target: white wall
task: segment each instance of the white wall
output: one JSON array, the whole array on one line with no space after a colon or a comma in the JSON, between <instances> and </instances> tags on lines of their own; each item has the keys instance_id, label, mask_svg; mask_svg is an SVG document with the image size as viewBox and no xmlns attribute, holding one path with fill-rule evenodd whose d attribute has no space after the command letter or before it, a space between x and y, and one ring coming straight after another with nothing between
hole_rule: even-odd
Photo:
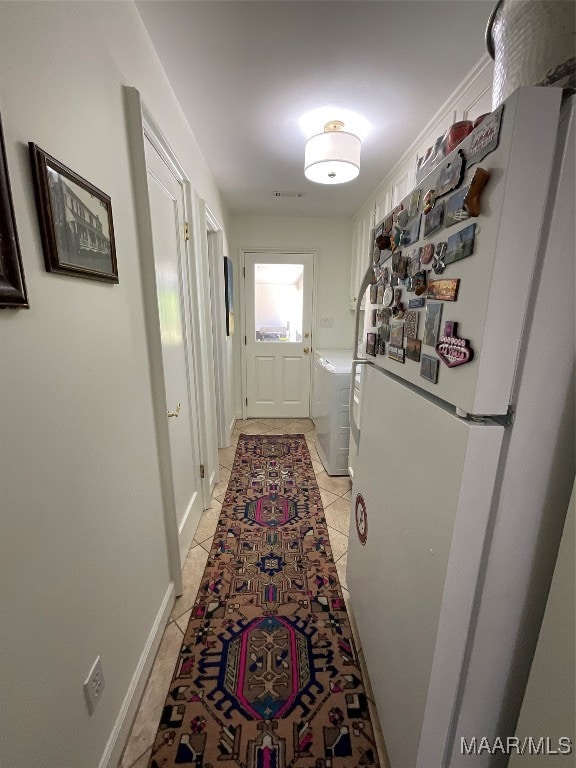
<instances>
[{"instance_id":1,"label":"white wall","mask_svg":"<svg viewBox=\"0 0 576 768\"><path fill-rule=\"evenodd\" d=\"M352 220L331 218L247 217L235 216L230 219L228 230L231 256L235 265L235 274L239 274L239 250L261 249L294 251L318 249L318 273L315 277L316 291L316 302L314 310L315 325L313 329L312 349L353 349L353 314L349 309L350 268L352 249ZM235 403L238 416L241 409L240 350L241 332L234 335ZM235 285L235 307L240 307L242 287L242 281L239 277ZM322 318L333 318L333 327L320 327Z\"/></svg>"},{"instance_id":2,"label":"white wall","mask_svg":"<svg viewBox=\"0 0 576 768\"><path fill-rule=\"evenodd\" d=\"M222 221L224 216L212 177L170 89L133 3L126 2L84 3L0 3L0 104L18 228L31 309L0 312L0 666L2 763L17 768L94 768L101 760L151 632L170 587L152 411L137 240L122 85L135 85L171 144L199 194ZM113 285L47 273L44 268L26 142L31 140L112 196L120 283ZM82 684L97 654L102 660L107 687L95 714L90 718L84 703Z\"/></svg>"}]
</instances>

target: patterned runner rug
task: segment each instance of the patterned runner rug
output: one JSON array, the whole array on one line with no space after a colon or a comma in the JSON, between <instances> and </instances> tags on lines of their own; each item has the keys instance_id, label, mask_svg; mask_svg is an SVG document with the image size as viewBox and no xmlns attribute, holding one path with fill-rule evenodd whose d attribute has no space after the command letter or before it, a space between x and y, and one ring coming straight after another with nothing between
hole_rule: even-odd
<instances>
[{"instance_id":1,"label":"patterned runner rug","mask_svg":"<svg viewBox=\"0 0 576 768\"><path fill-rule=\"evenodd\" d=\"M218 526L169 691L151 757L150 768L168 768L172 766L264 768L354 768L378 765L378 758L357 656L332 554L320 496L304 435L259 436L241 435Z\"/></svg>"}]
</instances>

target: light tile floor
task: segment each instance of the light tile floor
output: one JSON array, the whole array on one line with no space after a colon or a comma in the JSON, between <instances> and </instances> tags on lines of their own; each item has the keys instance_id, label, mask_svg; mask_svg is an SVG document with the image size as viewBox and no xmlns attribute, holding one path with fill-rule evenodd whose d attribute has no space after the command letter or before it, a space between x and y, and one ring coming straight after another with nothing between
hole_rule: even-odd
<instances>
[{"instance_id":1,"label":"light tile floor","mask_svg":"<svg viewBox=\"0 0 576 768\"><path fill-rule=\"evenodd\" d=\"M219 451L220 479L213 491L212 498L199 523L183 569L184 593L176 600L138 709L118 768L147 768L159 721L185 631L211 546L231 472L239 434L305 434L324 508L334 558L344 596L350 616L367 691L380 759L381 768L390 768L375 707L359 638L350 607L350 597L347 587L346 574L351 486L349 477L331 477L325 472L316 449L316 435L313 422L307 419L250 419L236 422L231 446Z\"/></svg>"}]
</instances>

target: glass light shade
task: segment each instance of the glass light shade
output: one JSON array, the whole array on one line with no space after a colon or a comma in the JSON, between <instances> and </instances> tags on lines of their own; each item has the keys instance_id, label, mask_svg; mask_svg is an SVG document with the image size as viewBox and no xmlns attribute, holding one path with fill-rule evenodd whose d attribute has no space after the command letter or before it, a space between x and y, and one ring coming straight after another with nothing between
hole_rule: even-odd
<instances>
[{"instance_id":1,"label":"glass light shade","mask_svg":"<svg viewBox=\"0 0 576 768\"><path fill-rule=\"evenodd\" d=\"M338 130L334 130L315 135L308 140L305 150L305 177L312 181L325 184L335 184L344 183L352 180L358 176L360 163L361 142L359 138L353 134Z\"/></svg>"}]
</instances>

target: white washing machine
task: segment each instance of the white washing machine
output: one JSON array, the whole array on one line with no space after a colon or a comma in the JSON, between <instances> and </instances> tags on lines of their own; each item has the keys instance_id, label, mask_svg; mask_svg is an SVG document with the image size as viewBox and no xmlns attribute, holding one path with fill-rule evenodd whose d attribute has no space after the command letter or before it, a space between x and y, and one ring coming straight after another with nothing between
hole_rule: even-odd
<instances>
[{"instance_id":1,"label":"white washing machine","mask_svg":"<svg viewBox=\"0 0 576 768\"><path fill-rule=\"evenodd\" d=\"M312 393L312 418L316 426L318 454L328 475L348 475L348 460L350 433L349 406L350 381L352 362L352 352L345 350L316 350L314 354Z\"/></svg>"}]
</instances>

